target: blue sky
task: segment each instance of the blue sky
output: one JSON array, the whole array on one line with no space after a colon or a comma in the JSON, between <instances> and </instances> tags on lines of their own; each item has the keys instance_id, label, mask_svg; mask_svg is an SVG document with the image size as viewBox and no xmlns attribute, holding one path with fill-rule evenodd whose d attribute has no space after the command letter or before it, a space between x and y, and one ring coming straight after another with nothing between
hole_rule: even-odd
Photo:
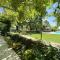
<instances>
[{"instance_id":1,"label":"blue sky","mask_svg":"<svg viewBox=\"0 0 60 60\"><path fill-rule=\"evenodd\" d=\"M53 13L57 7L58 6L58 2L57 2L53 4L52 4L50 8L46 8L48 9L46 10L48 14L48 15ZM47 19L49 22L51 26L56 26L57 25L56 18L57 17L55 17L51 15L51 17L50 15Z\"/></svg>"},{"instance_id":2,"label":"blue sky","mask_svg":"<svg viewBox=\"0 0 60 60\"><path fill-rule=\"evenodd\" d=\"M49 22L52 27L57 25L56 18L57 17L51 16L47 18Z\"/></svg>"},{"instance_id":3,"label":"blue sky","mask_svg":"<svg viewBox=\"0 0 60 60\"><path fill-rule=\"evenodd\" d=\"M2 13L4 11L2 7L0 7L0 13Z\"/></svg>"},{"instance_id":4,"label":"blue sky","mask_svg":"<svg viewBox=\"0 0 60 60\"><path fill-rule=\"evenodd\" d=\"M48 13L49 14L53 13L57 7L58 6L58 2L55 3L51 5L51 7L46 9L46 10Z\"/></svg>"}]
</instances>

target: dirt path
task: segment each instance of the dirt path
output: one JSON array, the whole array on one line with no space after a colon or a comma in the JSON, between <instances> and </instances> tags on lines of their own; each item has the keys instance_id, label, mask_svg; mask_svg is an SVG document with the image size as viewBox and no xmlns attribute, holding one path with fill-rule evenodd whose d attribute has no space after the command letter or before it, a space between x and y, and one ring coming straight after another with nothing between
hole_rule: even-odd
<instances>
[{"instance_id":1,"label":"dirt path","mask_svg":"<svg viewBox=\"0 0 60 60\"><path fill-rule=\"evenodd\" d=\"M6 41L4 41L3 37L0 36L0 60L21 60L18 56L14 51L12 48L8 48L8 43L7 45Z\"/></svg>"}]
</instances>

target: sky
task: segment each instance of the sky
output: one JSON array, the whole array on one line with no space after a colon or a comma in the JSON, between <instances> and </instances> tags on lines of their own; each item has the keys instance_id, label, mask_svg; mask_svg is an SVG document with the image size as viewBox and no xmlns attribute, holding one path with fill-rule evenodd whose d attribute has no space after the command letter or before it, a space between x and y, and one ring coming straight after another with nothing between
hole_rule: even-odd
<instances>
[{"instance_id":1,"label":"sky","mask_svg":"<svg viewBox=\"0 0 60 60\"><path fill-rule=\"evenodd\" d=\"M47 19L52 27L53 27L57 25L56 18L57 17L51 16L47 18Z\"/></svg>"},{"instance_id":2,"label":"sky","mask_svg":"<svg viewBox=\"0 0 60 60\"><path fill-rule=\"evenodd\" d=\"M53 13L57 7L58 6L58 2L57 2L53 4L52 4L50 8L48 9L46 9L46 10L48 14L48 15ZM49 22L51 26L56 26L57 25L56 18L55 16L49 16L47 19Z\"/></svg>"},{"instance_id":3,"label":"sky","mask_svg":"<svg viewBox=\"0 0 60 60\"><path fill-rule=\"evenodd\" d=\"M58 6L58 2L55 3L51 5L51 7L46 9L46 10L48 14L48 15L53 13L57 7ZM56 17L52 16L49 16L47 19L49 22L51 26L56 26L57 22L56 24ZM2 13L4 11L2 7L0 9L0 13Z\"/></svg>"},{"instance_id":4,"label":"sky","mask_svg":"<svg viewBox=\"0 0 60 60\"><path fill-rule=\"evenodd\" d=\"M4 13L2 12L4 11L2 7L0 7L0 13Z\"/></svg>"}]
</instances>

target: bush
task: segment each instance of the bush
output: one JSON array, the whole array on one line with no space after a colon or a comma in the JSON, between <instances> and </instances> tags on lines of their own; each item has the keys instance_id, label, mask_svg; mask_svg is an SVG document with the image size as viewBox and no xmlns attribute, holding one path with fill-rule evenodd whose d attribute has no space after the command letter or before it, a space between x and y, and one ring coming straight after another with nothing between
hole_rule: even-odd
<instances>
[{"instance_id":1,"label":"bush","mask_svg":"<svg viewBox=\"0 0 60 60\"><path fill-rule=\"evenodd\" d=\"M27 49L23 54L24 60L35 60L35 57L33 53L31 52L34 50L30 49Z\"/></svg>"},{"instance_id":2,"label":"bush","mask_svg":"<svg viewBox=\"0 0 60 60\"><path fill-rule=\"evenodd\" d=\"M11 38L13 39L13 42L16 42L14 40L18 40L17 42L21 43L21 45L18 46L18 45L16 45L18 47L14 48L15 51L16 51L16 52L20 57L22 60L60 60L60 49L57 48L50 45L46 45L46 44L44 44L43 42L40 41L33 41L32 43L31 39L29 40L26 38L19 36L18 34L14 34L14 35L13 34ZM28 41L30 41L28 42ZM29 47L27 48L27 47ZM11 41L12 41L12 40ZM10 41L9 41L10 42ZM22 43L21 42L22 42ZM33 43L34 42L34 43ZM18 48L18 49L17 48Z\"/></svg>"},{"instance_id":3,"label":"bush","mask_svg":"<svg viewBox=\"0 0 60 60\"><path fill-rule=\"evenodd\" d=\"M15 41L13 42L18 42L19 40L19 35L18 34L14 34L11 36L11 40Z\"/></svg>"}]
</instances>

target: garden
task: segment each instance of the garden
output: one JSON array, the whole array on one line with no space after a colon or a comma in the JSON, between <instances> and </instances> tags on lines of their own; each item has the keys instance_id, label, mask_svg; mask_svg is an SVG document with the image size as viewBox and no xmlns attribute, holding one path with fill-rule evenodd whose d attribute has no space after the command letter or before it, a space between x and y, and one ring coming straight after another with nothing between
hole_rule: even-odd
<instances>
[{"instance_id":1,"label":"garden","mask_svg":"<svg viewBox=\"0 0 60 60\"><path fill-rule=\"evenodd\" d=\"M60 27L59 29L60 25L60 1L58 0L0 0L0 4L1 2L0 7L0 54L1 52L0 57L1 57L0 60L60 60ZM4 55L5 54L7 55Z\"/></svg>"}]
</instances>

